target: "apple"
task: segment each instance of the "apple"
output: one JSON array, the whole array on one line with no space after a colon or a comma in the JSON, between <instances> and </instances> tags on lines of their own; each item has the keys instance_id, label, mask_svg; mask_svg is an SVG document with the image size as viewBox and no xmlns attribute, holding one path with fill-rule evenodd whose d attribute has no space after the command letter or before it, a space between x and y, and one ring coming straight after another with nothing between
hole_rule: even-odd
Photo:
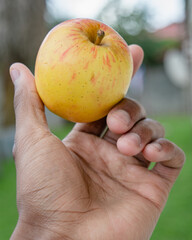
<instances>
[{"instance_id":1,"label":"apple","mask_svg":"<svg viewBox=\"0 0 192 240\"><path fill-rule=\"evenodd\" d=\"M53 28L47 35L41 45L36 59L35 70L35 80L38 93L44 103L49 110L65 119L75 122L90 122L95 121L107 115L110 109L124 97L128 89L132 75L133 69L133 64L132 57L127 44L124 40L115 30L101 22L89 19L73 19L64 22Z\"/></svg>"}]
</instances>

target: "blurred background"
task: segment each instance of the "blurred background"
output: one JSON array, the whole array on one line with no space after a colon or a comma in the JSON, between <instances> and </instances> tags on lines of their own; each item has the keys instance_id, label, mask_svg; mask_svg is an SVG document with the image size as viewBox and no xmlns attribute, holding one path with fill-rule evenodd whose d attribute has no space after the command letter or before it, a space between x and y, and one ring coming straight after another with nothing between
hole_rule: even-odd
<instances>
[{"instance_id":1,"label":"blurred background","mask_svg":"<svg viewBox=\"0 0 192 240\"><path fill-rule=\"evenodd\" d=\"M181 147L186 153L187 161L171 193L168 201L151 239L156 240L192 240L192 164L191 159L192 147L192 127L191 123L192 101L192 1L188 0L105 0L92 1L88 0L27 0L0 0L0 240L9 239L17 221L15 168L12 156L12 149L14 137L13 87L9 75L9 66L15 61L24 62L33 72L37 51L47 32L58 23L71 18L91 18L100 20L116 29L124 38L128 44L138 44L143 48L145 55L143 64L133 79L127 95L136 99L143 104L147 111L149 116L161 122L166 130L166 137ZM63 138L72 128L73 124L65 121L46 110L48 121L51 129L58 137Z\"/></svg>"}]
</instances>

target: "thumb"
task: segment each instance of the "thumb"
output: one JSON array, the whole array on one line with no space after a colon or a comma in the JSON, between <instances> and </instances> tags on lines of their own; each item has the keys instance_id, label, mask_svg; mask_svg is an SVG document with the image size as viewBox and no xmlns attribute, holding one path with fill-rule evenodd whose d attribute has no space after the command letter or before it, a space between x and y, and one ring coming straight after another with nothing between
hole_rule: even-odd
<instances>
[{"instance_id":1,"label":"thumb","mask_svg":"<svg viewBox=\"0 0 192 240\"><path fill-rule=\"evenodd\" d=\"M14 63L10 68L10 73L14 86L15 90L14 97L14 105L16 120L16 132L18 132L22 131L22 133L26 135L27 134L33 130L41 128L41 129L44 128L48 129L47 123L44 111L44 106L38 94L36 89L34 76L26 66L20 63Z\"/></svg>"}]
</instances>

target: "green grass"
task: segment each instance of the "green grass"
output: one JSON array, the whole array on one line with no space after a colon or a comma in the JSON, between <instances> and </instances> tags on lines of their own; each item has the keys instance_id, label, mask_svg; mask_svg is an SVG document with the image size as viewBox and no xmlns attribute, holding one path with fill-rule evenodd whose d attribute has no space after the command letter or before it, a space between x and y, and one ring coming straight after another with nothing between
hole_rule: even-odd
<instances>
[{"instance_id":1,"label":"green grass","mask_svg":"<svg viewBox=\"0 0 192 240\"><path fill-rule=\"evenodd\" d=\"M17 222L18 216L16 205L16 176L15 167L13 159L6 159L0 167L0 240L4 240L9 239L15 227ZM54 134L58 136L61 139L70 131L73 125L72 123L68 123L64 128L58 128L53 130Z\"/></svg>"},{"instance_id":2,"label":"green grass","mask_svg":"<svg viewBox=\"0 0 192 240\"><path fill-rule=\"evenodd\" d=\"M179 117L162 117L157 119L162 123L166 130L166 137L170 140L174 142L183 149L186 155L186 162L170 194L168 201L162 214L155 230L152 236L151 240L192 240L192 177L192 163L191 159L192 155L192 133L191 120L189 117L181 116Z\"/></svg>"},{"instance_id":3,"label":"green grass","mask_svg":"<svg viewBox=\"0 0 192 240\"><path fill-rule=\"evenodd\" d=\"M9 239L10 235L13 230L15 226L16 222L18 216L16 206L16 184L15 177L16 179L15 167L12 159L8 159L1 167L0 178L0 240L4 240Z\"/></svg>"},{"instance_id":4,"label":"green grass","mask_svg":"<svg viewBox=\"0 0 192 240\"><path fill-rule=\"evenodd\" d=\"M192 131L190 118L185 116L179 116L175 117L160 117L156 119L164 125L166 132L166 137L181 147L186 153L187 160L179 177L170 194L169 199L152 236L151 240L191 240L192 238L192 189L192 163L191 159ZM9 238L16 224L18 216L16 206L16 183L15 179L16 177L14 163L11 159L4 162L1 167L0 176L0 240L5 240ZM71 128L73 124L68 124L65 128L55 129L54 132L59 138L63 138Z\"/></svg>"}]
</instances>

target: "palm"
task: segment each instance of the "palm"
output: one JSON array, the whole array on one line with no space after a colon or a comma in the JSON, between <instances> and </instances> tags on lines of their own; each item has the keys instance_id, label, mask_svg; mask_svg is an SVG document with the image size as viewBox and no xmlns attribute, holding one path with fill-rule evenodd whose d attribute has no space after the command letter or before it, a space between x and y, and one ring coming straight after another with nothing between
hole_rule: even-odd
<instances>
[{"instance_id":1,"label":"palm","mask_svg":"<svg viewBox=\"0 0 192 240\"><path fill-rule=\"evenodd\" d=\"M126 156L120 153L114 141L112 143L93 135L82 132L74 133L72 132L64 141L64 143L68 148L79 165L85 176L84 179L89 181L89 187L93 192L90 192L90 198L94 193L94 188L99 190L104 198L105 195L106 200L117 196L121 198L124 196L126 197L131 195L145 198L147 202L153 205L157 208L161 208L160 204L161 200L156 196L162 194L161 189L165 187L165 184L161 177L149 170L147 161L137 157Z\"/></svg>"},{"instance_id":2,"label":"palm","mask_svg":"<svg viewBox=\"0 0 192 240\"><path fill-rule=\"evenodd\" d=\"M136 239L138 227L142 225L144 233L145 225L143 223L150 216L151 212L158 218L163 204L162 199L157 197L162 195L161 189L164 189L163 182L159 187L160 178L148 170L143 162L133 157L128 157L120 153L114 144L90 134L74 131L64 141L65 146L63 146L66 152L66 145L67 149L66 155L62 157L65 158L71 155L71 159L68 159L68 172L73 172L73 178L69 185L62 179L57 179L57 183L63 181L64 189L71 189L68 195L60 192L59 203L54 202L55 206L60 206L60 211L65 213L65 217L73 220L81 218L81 224L77 224L80 232L86 232L82 239L119 239L119 234L121 234L121 239L128 239L130 232L133 237L136 234L134 239ZM151 225L156 223L152 218ZM137 238L146 239L143 235ZM58 199L53 191L54 198ZM66 202L72 203L66 205ZM95 234L92 233L95 228ZM147 237L150 233L146 233ZM166 196L163 193L163 198ZM89 223L89 228L86 224ZM59 163L58 167L61 168Z\"/></svg>"},{"instance_id":3,"label":"palm","mask_svg":"<svg viewBox=\"0 0 192 240\"><path fill-rule=\"evenodd\" d=\"M77 224L79 231L86 232L82 239L118 239L121 232L121 239L128 239L129 233L137 233L138 226L142 225L145 229L144 221L150 216L151 212L158 218L162 206L161 201L157 196L162 196L161 189L157 184L160 183L158 176L148 170L142 162L133 157L129 157L122 154L118 151L116 145L87 133L72 131L70 135L64 140L64 144L54 136L48 134L48 137L43 139L42 144L35 145L30 158L34 157L38 159L37 155L33 154L43 155L44 159L39 162L32 161L32 166L26 165L27 169L23 171L23 177L29 180L21 183L25 196L27 196L34 209L44 209L43 214L46 214L46 218L58 219L55 222L66 219ZM95 228L96 234L91 230ZM80 225L77 221L81 218ZM153 219L151 224L156 224ZM144 235L139 237L145 239ZM28 192L25 191L28 187ZM32 207L26 206L30 209Z\"/></svg>"}]
</instances>

